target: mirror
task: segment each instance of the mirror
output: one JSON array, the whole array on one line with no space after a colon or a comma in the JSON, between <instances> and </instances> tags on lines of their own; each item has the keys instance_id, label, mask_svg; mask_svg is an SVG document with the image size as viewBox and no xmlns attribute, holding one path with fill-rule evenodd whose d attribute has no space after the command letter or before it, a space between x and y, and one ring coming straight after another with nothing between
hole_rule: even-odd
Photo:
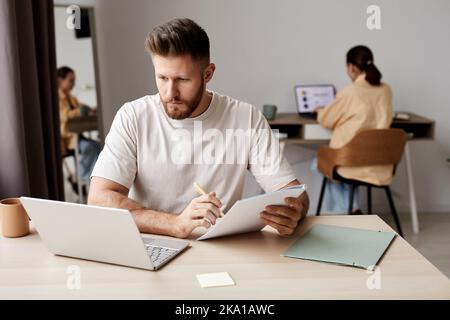
<instances>
[{"instance_id":1,"label":"mirror","mask_svg":"<svg viewBox=\"0 0 450 320\"><path fill-rule=\"evenodd\" d=\"M88 177L93 168L103 139L103 132L98 65L95 29L95 13L93 7L59 5L54 6L56 51L58 72L57 78L60 110L62 147L63 156L62 161L64 176L65 197L66 201L73 202L86 203L86 195L88 191ZM95 149L92 154L92 145ZM68 75L72 75L72 81ZM86 165L87 160L91 161Z\"/></svg>"}]
</instances>

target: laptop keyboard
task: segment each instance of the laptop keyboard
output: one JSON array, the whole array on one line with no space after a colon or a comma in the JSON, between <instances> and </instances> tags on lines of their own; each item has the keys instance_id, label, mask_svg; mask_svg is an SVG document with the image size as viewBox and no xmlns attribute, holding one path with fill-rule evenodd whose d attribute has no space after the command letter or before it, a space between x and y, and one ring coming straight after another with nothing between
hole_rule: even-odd
<instances>
[{"instance_id":1,"label":"laptop keyboard","mask_svg":"<svg viewBox=\"0 0 450 320\"><path fill-rule=\"evenodd\" d=\"M148 254L150 257L153 264L155 268L164 263L172 257L177 254L178 250L162 247L154 246L146 244L145 244Z\"/></svg>"}]
</instances>

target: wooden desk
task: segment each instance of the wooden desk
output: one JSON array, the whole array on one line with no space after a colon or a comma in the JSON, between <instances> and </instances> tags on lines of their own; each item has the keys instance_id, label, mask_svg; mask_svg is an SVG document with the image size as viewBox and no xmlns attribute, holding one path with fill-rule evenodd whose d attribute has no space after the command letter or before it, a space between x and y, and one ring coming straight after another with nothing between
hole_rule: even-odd
<instances>
[{"instance_id":1,"label":"wooden desk","mask_svg":"<svg viewBox=\"0 0 450 320\"><path fill-rule=\"evenodd\" d=\"M386 231L393 230L377 216L367 216L332 216L308 217L299 229L295 237L281 238L269 228L262 232L246 234L200 242L192 241L189 249L158 271L154 272L62 257L54 256L48 252L35 232L27 237L16 239L0 238L0 299L450 299L450 280L400 237L396 238L379 264L381 272L381 289L368 290L367 283L370 273L362 269L288 258L280 256L296 239L314 224L318 223ZM227 271L236 282L236 286L201 289L195 274ZM81 273L81 290L68 290L66 284L68 279L67 268L73 265L79 266Z\"/></svg>"},{"instance_id":2,"label":"wooden desk","mask_svg":"<svg viewBox=\"0 0 450 320\"><path fill-rule=\"evenodd\" d=\"M307 118L299 116L298 113L279 113L275 119L269 122L272 129L279 129L280 132L288 134L288 139L282 140L287 144L326 144L330 141L328 139L322 140L313 140L304 138L304 132L305 126L318 124L317 120L312 118ZM403 129L408 133L412 134L412 140L434 140L435 124L433 120L423 117L413 113L406 113L410 116L410 120L400 120L394 119L391 126L393 128L399 128Z\"/></svg>"},{"instance_id":3,"label":"wooden desk","mask_svg":"<svg viewBox=\"0 0 450 320\"><path fill-rule=\"evenodd\" d=\"M69 119L68 124L69 131L75 133L81 133L85 132L98 130L98 119L97 115L90 115L88 116L80 117Z\"/></svg>"},{"instance_id":4,"label":"wooden desk","mask_svg":"<svg viewBox=\"0 0 450 320\"><path fill-rule=\"evenodd\" d=\"M330 139L305 139L304 135L305 131L305 126L318 124L316 119L301 117L296 113L279 113L275 119L269 122L272 129L278 129L280 132L288 134L288 138L280 141L286 144L305 145L313 145L328 144ZM409 120L400 120L394 119L391 126L393 128L401 128L410 136L410 141L425 140L434 140L435 132L435 121L418 115L413 113L405 112L401 112L409 114ZM405 149L405 157L409 191L412 227L414 233L419 233L419 225L415 192L414 181L412 173L412 166L409 145L407 142Z\"/></svg>"}]
</instances>

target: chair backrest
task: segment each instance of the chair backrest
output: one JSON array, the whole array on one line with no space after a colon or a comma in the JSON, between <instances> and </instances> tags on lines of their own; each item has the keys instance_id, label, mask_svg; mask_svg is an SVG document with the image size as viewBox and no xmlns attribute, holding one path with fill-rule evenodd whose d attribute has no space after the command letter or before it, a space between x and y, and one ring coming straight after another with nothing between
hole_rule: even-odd
<instances>
[{"instance_id":1,"label":"chair backrest","mask_svg":"<svg viewBox=\"0 0 450 320\"><path fill-rule=\"evenodd\" d=\"M342 166L356 167L361 166L386 165L394 165L394 174L396 166L401 160L401 159L407 139L406 133L401 129L376 129L372 130L361 131L347 144L339 149L334 149L327 146L320 147L317 153L318 161L318 168L320 172L332 180L334 171L337 167Z\"/></svg>"},{"instance_id":2,"label":"chair backrest","mask_svg":"<svg viewBox=\"0 0 450 320\"><path fill-rule=\"evenodd\" d=\"M372 130L360 131L350 142L340 149L336 150L335 157L335 166L360 166L383 165L387 165L391 164L396 165L401 161L402 156L407 139L406 133L401 129L376 129Z\"/></svg>"}]
</instances>

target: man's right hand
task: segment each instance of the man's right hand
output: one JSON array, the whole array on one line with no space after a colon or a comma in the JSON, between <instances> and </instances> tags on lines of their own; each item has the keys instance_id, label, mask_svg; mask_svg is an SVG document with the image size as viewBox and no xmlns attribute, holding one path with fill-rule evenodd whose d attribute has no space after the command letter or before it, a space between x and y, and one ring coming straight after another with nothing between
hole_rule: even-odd
<instances>
[{"instance_id":1,"label":"man's right hand","mask_svg":"<svg viewBox=\"0 0 450 320\"><path fill-rule=\"evenodd\" d=\"M220 211L219 209L222 205L214 192L209 193L193 199L180 215L177 216L175 220L175 225L177 237L182 238L188 237L192 232L192 231L198 227L203 227L208 228L216 223L216 219L220 217Z\"/></svg>"}]
</instances>

